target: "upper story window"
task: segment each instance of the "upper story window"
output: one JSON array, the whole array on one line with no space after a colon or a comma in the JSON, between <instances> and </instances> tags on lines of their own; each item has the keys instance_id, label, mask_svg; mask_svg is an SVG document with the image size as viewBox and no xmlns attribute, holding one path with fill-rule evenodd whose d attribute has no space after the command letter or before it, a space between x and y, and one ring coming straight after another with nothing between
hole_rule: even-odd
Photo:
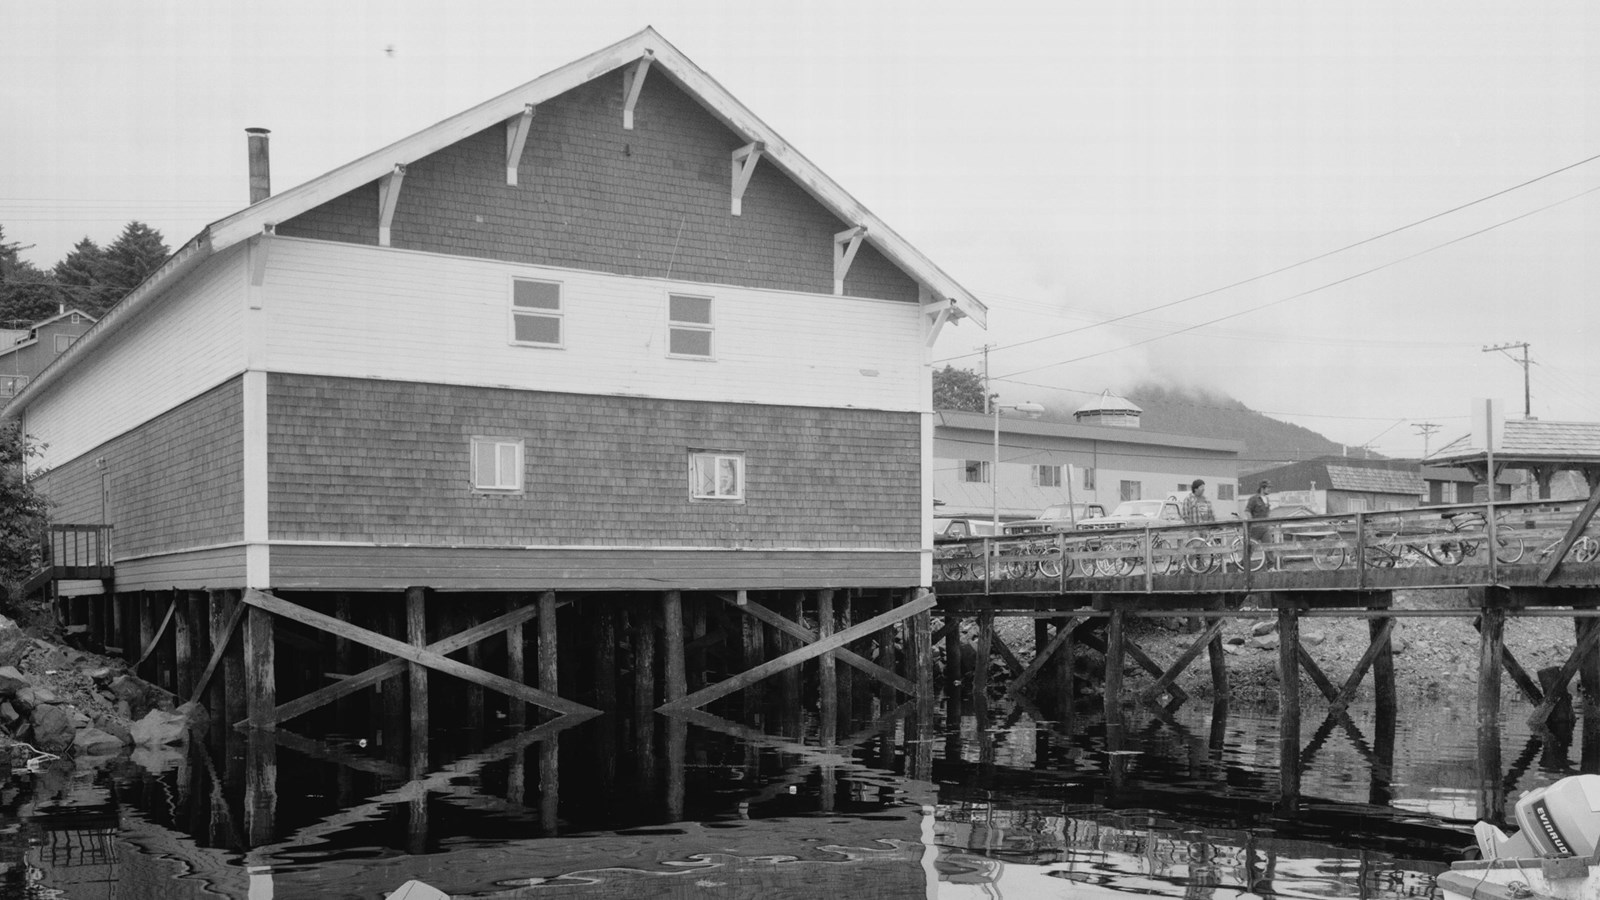
<instances>
[{"instance_id":1,"label":"upper story window","mask_svg":"<svg viewBox=\"0 0 1600 900\"><path fill-rule=\"evenodd\" d=\"M511 342L518 345L550 347L561 347L563 343L563 308L561 283L524 279L513 279L511 318Z\"/></svg>"},{"instance_id":2,"label":"upper story window","mask_svg":"<svg viewBox=\"0 0 1600 900\"><path fill-rule=\"evenodd\" d=\"M723 451L691 451L690 463L691 495L694 499L719 500L743 500L745 491L744 454L739 452Z\"/></svg>"},{"instance_id":3,"label":"upper story window","mask_svg":"<svg viewBox=\"0 0 1600 900\"><path fill-rule=\"evenodd\" d=\"M503 437L473 436L471 440L471 476L474 489L479 491L511 493L523 491L524 443L519 439Z\"/></svg>"},{"instance_id":4,"label":"upper story window","mask_svg":"<svg viewBox=\"0 0 1600 900\"><path fill-rule=\"evenodd\" d=\"M712 298L672 294L669 296L668 325L669 330L668 351L670 356L709 359L713 358L713 321Z\"/></svg>"}]
</instances>

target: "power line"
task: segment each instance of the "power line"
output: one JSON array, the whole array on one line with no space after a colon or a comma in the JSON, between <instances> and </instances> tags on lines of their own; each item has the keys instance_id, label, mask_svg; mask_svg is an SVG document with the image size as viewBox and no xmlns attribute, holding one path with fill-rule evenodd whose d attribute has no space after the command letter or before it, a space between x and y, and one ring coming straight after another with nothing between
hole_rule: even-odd
<instances>
[{"instance_id":1,"label":"power line","mask_svg":"<svg viewBox=\"0 0 1600 900\"><path fill-rule=\"evenodd\" d=\"M1461 242L1481 235L1599 191L1598 186L1563 199L1444 242L1307 290L1143 340L1066 360L1059 361L999 376L1003 379L1015 375L1027 374L1048 368L1079 362L1197 330L1212 324L1233 319L1274 306L1315 294L1421 257Z\"/></svg>"},{"instance_id":2,"label":"power line","mask_svg":"<svg viewBox=\"0 0 1600 900\"><path fill-rule=\"evenodd\" d=\"M1321 254L1217 288L1070 330L1016 342L995 349L1009 349L1073 334L1092 328L1116 323L1127 319L1179 305L1252 283L1332 256L1399 233L1491 200L1599 159L1598 154L1501 190L1410 223ZM970 357L976 354L970 353L937 360L943 362Z\"/></svg>"}]
</instances>

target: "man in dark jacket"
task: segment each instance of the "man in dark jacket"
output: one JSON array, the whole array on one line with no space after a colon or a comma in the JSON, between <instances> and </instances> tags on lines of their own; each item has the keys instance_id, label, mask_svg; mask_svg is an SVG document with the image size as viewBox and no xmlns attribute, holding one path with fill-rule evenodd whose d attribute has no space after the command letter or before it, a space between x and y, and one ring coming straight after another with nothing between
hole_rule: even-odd
<instances>
[{"instance_id":1,"label":"man in dark jacket","mask_svg":"<svg viewBox=\"0 0 1600 900\"><path fill-rule=\"evenodd\" d=\"M1259 483L1257 492L1251 496L1246 505L1245 512L1246 518L1252 520L1264 520L1270 517L1270 502L1269 497L1271 485L1269 481L1263 480ZM1264 524L1253 524L1249 526L1252 544L1261 544L1266 542L1268 538L1268 527ZM1270 557L1265 561L1271 563Z\"/></svg>"}]
</instances>

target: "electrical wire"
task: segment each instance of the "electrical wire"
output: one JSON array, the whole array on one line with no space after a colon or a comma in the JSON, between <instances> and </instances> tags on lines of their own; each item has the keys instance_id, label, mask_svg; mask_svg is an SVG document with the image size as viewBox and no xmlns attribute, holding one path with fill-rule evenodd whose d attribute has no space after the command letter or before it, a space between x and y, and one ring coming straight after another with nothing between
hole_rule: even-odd
<instances>
[{"instance_id":1,"label":"electrical wire","mask_svg":"<svg viewBox=\"0 0 1600 900\"><path fill-rule=\"evenodd\" d=\"M1112 324L1134 317L1176 306L1259 281L1327 258L1408 230L1499 197L1600 159L1598 154L1501 190L1410 223L1321 254L1223 286L1064 332L1032 338L992 349L1009 349L1073 334L1096 327ZM938 360L942 362L976 356L978 351Z\"/></svg>"},{"instance_id":2,"label":"electrical wire","mask_svg":"<svg viewBox=\"0 0 1600 900\"><path fill-rule=\"evenodd\" d=\"M1600 185L1571 196L1413 253L1300 292L1146 339L1073 358L1004 374L997 377L1002 378L1031 373L1058 366L1084 361L1194 331L1215 323L1226 321L1321 292L1421 257L1568 203L1600 191Z\"/></svg>"}]
</instances>

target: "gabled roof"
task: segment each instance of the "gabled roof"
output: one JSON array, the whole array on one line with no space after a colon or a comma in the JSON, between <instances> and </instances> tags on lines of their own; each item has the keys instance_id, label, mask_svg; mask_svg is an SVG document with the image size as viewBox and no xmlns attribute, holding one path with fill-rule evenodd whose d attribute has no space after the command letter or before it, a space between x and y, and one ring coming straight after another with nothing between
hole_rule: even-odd
<instances>
[{"instance_id":1,"label":"gabled roof","mask_svg":"<svg viewBox=\"0 0 1600 900\"><path fill-rule=\"evenodd\" d=\"M1506 419L1494 450L1497 463L1504 461L1568 462L1575 464L1600 464L1600 423L1549 421L1533 419ZM1429 457L1429 464L1446 465L1484 459L1487 451L1468 434L1458 438Z\"/></svg>"},{"instance_id":2,"label":"gabled roof","mask_svg":"<svg viewBox=\"0 0 1600 900\"><path fill-rule=\"evenodd\" d=\"M1054 422L1016 417L1001 417L999 427L1003 433L1065 439L1147 445L1236 454L1242 453L1246 445L1235 440L1162 433L1129 428ZM991 432L995 424L992 415L954 410L936 410L935 427Z\"/></svg>"},{"instance_id":3,"label":"gabled roof","mask_svg":"<svg viewBox=\"0 0 1600 900\"><path fill-rule=\"evenodd\" d=\"M1302 490L1321 489L1356 492L1419 496L1426 490L1418 462L1406 460L1377 460L1340 457L1325 457L1289 464L1240 477L1241 483L1255 484L1261 480L1269 480L1276 490Z\"/></svg>"},{"instance_id":4,"label":"gabled roof","mask_svg":"<svg viewBox=\"0 0 1600 900\"><path fill-rule=\"evenodd\" d=\"M0 356L36 342L39 330L58 321L65 319L75 314L87 320L91 325L97 321L93 316L76 309L68 308L53 316L35 323L27 330L0 330ZM5 335L15 335L14 339L6 342Z\"/></svg>"},{"instance_id":5,"label":"gabled roof","mask_svg":"<svg viewBox=\"0 0 1600 900\"><path fill-rule=\"evenodd\" d=\"M148 300L205 259L248 240L284 222L419 159L523 113L529 105L536 105L645 57L651 60L648 77L666 76L733 132L763 145L760 163L775 165L817 201L851 226L865 226L864 240L925 287L933 302L947 305L952 317L969 317L985 328L987 307L846 192L650 26L640 32L305 183L265 199L213 223L172 254L160 268L102 317L101 321L58 358L18 396L19 400L38 392L75 359L118 328Z\"/></svg>"}]
</instances>

